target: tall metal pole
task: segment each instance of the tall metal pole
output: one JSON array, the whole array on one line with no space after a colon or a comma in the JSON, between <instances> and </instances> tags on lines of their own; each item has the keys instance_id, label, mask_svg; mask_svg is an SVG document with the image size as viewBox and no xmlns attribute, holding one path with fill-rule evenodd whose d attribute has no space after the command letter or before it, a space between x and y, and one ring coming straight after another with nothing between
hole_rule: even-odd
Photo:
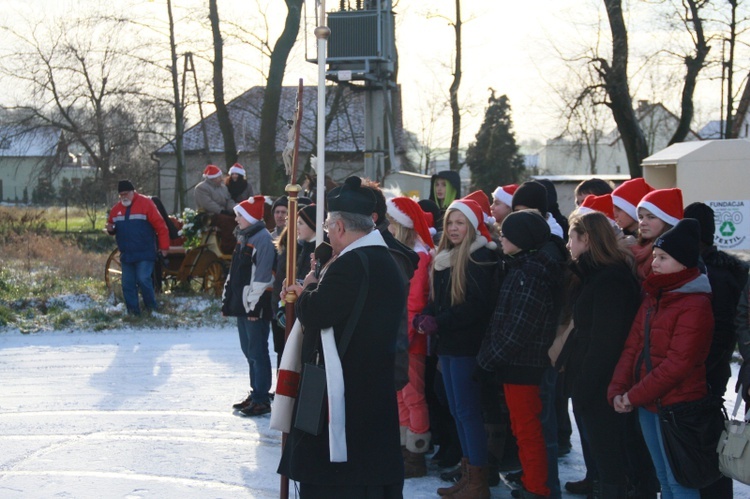
<instances>
[{"instance_id":1,"label":"tall metal pole","mask_svg":"<svg viewBox=\"0 0 750 499\"><path fill-rule=\"evenodd\" d=\"M317 89L317 142L316 193L316 219L318 223L316 229L316 246L320 245L323 241L322 223L324 218L325 196L325 88L327 42L330 35L330 30L326 25L325 0L320 0L319 24L314 31L317 41L318 84Z\"/></svg>"},{"instance_id":2,"label":"tall metal pole","mask_svg":"<svg viewBox=\"0 0 750 499\"><path fill-rule=\"evenodd\" d=\"M303 81L300 77L298 87L294 123L294 145L291 169L290 182L285 188L288 198L288 217L286 231L286 275L287 283L295 283L297 271L296 265L297 253L297 215L298 197L301 187L295 183L297 176L300 134L303 108L302 100L303 86ZM294 292L289 291L285 295L285 317L286 321L285 332L285 343L288 338L295 319L294 304L297 298ZM289 477L280 474L280 499L287 499L289 495ZM287 434L282 432L282 452L286 443Z\"/></svg>"}]
</instances>

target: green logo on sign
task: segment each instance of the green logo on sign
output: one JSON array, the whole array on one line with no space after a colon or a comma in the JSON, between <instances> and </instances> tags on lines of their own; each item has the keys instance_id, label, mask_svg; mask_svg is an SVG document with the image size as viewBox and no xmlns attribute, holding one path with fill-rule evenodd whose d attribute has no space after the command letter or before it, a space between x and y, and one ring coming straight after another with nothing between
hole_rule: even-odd
<instances>
[{"instance_id":1,"label":"green logo on sign","mask_svg":"<svg viewBox=\"0 0 750 499\"><path fill-rule=\"evenodd\" d=\"M731 221L724 221L719 229L719 230L722 236L728 237L733 235L736 229L734 225Z\"/></svg>"}]
</instances>

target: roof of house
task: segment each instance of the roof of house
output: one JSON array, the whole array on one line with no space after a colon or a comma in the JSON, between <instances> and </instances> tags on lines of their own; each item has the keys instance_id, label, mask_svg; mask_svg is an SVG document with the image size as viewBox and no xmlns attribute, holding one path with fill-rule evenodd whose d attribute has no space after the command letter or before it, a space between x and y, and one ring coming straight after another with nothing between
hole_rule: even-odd
<instances>
[{"instance_id":1,"label":"roof of house","mask_svg":"<svg viewBox=\"0 0 750 499\"><path fill-rule=\"evenodd\" d=\"M341 88L343 92L338 113L334 116L326 137L326 152L341 153L363 152L365 148L365 93L346 86ZM227 108L234 127L235 141L239 152L257 150L260 133L261 111L265 87L256 85L228 103ZM224 143L215 111L206 117L203 121L186 130L184 137L185 152L194 152L206 150L203 127L208 137L209 152L223 153ZM317 139L316 133L317 115L317 86L304 86L302 99L303 109L300 138L300 152L311 152ZM276 137L276 151L282 152L287 142L287 119L292 119L295 113L297 86L283 86L281 95ZM403 123L402 119L400 91L397 89L392 92L394 127L394 144L396 151L402 151ZM326 112L329 114L337 86L326 86ZM166 155L175 153L171 141L154 152L158 155Z\"/></svg>"},{"instance_id":2,"label":"roof of house","mask_svg":"<svg viewBox=\"0 0 750 499\"><path fill-rule=\"evenodd\" d=\"M0 125L0 157L11 157L15 158L24 157L51 157L56 155L62 132L58 129L50 127L43 127L30 129L16 125L8 125L4 126Z\"/></svg>"},{"instance_id":3,"label":"roof of house","mask_svg":"<svg viewBox=\"0 0 750 499\"><path fill-rule=\"evenodd\" d=\"M673 120L679 124L680 118L669 110L661 103L650 103L647 101L642 100L638 102L638 106L635 110L636 118L643 128L643 122L652 117L662 120L656 113L661 112L663 116ZM606 135L606 139L613 145L622 139L617 126ZM688 133L687 140L697 140L701 137L691 129Z\"/></svg>"},{"instance_id":4,"label":"roof of house","mask_svg":"<svg viewBox=\"0 0 750 499\"><path fill-rule=\"evenodd\" d=\"M702 127L698 132L699 137L703 140L719 139L723 139L723 130L725 126L725 120L712 120Z\"/></svg>"}]
</instances>

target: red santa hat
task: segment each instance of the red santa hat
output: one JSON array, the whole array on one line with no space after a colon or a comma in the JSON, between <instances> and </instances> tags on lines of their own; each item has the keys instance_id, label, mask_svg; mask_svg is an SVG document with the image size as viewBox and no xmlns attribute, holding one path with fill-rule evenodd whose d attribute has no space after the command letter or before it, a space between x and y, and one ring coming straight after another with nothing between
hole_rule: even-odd
<instances>
[{"instance_id":1,"label":"red santa hat","mask_svg":"<svg viewBox=\"0 0 750 499\"><path fill-rule=\"evenodd\" d=\"M486 246L491 247L496 244L492 240L488 230L484 222L484 218L482 210L477 202L471 199L461 198L461 199L453 201L449 206L447 211L453 210L457 210L464 214L469 221L479 234L482 237L486 240Z\"/></svg>"},{"instance_id":2,"label":"red santa hat","mask_svg":"<svg viewBox=\"0 0 750 499\"><path fill-rule=\"evenodd\" d=\"M235 213L239 214L251 224L253 224L263 219L265 202L265 197L261 195L256 195L240 203L234 207Z\"/></svg>"},{"instance_id":3,"label":"red santa hat","mask_svg":"<svg viewBox=\"0 0 750 499\"><path fill-rule=\"evenodd\" d=\"M676 223L683 218L683 202L682 193L679 188L672 188L670 189L664 189L654 190L645 195L642 200L638 203L637 207L646 209L658 218L673 227Z\"/></svg>"},{"instance_id":4,"label":"red santa hat","mask_svg":"<svg viewBox=\"0 0 750 499\"><path fill-rule=\"evenodd\" d=\"M229 170L230 175L235 173L240 175L244 177L246 177L246 173L243 166L239 163L235 163Z\"/></svg>"},{"instance_id":5,"label":"red santa hat","mask_svg":"<svg viewBox=\"0 0 750 499\"><path fill-rule=\"evenodd\" d=\"M396 197L386 201L387 214L392 217L395 221L407 228L414 229L423 242L431 248L434 247L427 219L423 211L416 201L406 197Z\"/></svg>"},{"instance_id":6,"label":"red santa hat","mask_svg":"<svg viewBox=\"0 0 750 499\"><path fill-rule=\"evenodd\" d=\"M591 195L586 196L586 197L577 210L581 214L595 211L603 213L610 221L614 221L613 201L610 193L599 196Z\"/></svg>"},{"instance_id":7,"label":"red santa hat","mask_svg":"<svg viewBox=\"0 0 750 499\"><path fill-rule=\"evenodd\" d=\"M203 174L203 177L209 179L216 178L222 176L222 171L215 165L210 164L205 167Z\"/></svg>"},{"instance_id":8,"label":"red santa hat","mask_svg":"<svg viewBox=\"0 0 750 499\"><path fill-rule=\"evenodd\" d=\"M637 208L638 204L645 195L654 190L643 178L634 178L623 183L611 192L613 205L625 212L634 220L638 221Z\"/></svg>"},{"instance_id":9,"label":"red santa hat","mask_svg":"<svg viewBox=\"0 0 750 499\"><path fill-rule=\"evenodd\" d=\"M512 205L512 201L513 195L518 188L518 184L511 184L503 186L497 187L492 194L494 198L510 207Z\"/></svg>"},{"instance_id":10,"label":"red santa hat","mask_svg":"<svg viewBox=\"0 0 750 499\"><path fill-rule=\"evenodd\" d=\"M482 211L483 215L483 220L486 225L490 225L495 223L495 218L491 216L491 211L489 199L487 195L481 190L477 190L465 196L464 199L469 199L473 200L478 203Z\"/></svg>"}]
</instances>

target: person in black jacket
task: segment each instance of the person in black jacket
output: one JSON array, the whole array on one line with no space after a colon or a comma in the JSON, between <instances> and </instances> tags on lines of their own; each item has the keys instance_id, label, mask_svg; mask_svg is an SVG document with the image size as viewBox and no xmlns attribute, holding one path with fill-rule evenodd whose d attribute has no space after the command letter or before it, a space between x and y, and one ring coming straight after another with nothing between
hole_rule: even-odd
<instances>
[{"instance_id":1,"label":"person in black jacket","mask_svg":"<svg viewBox=\"0 0 750 499\"><path fill-rule=\"evenodd\" d=\"M472 377L476 364L476 355L483 339L492 308L492 284L497 260L494 251L487 246L493 246L479 204L472 200L462 199L453 202L446 211L443 235L433 262L431 274L431 289L428 304L423 313L415 316L413 324L419 334L437 335L437 350L450 409L456 424L463 454L461 480L451 487L438 489L438 495L449 495L453 498L490 498L487 480L487 439L482 418L480 382Z\"/></svg>"},{"instance_id":2,"label":"person in black jacket","mask_svg":"<svg viewBox=\"0 0 750 499\"><path fill-rule=\"evenodd\" d=\"M540 250L550 241L550 228L544 218L535 210L520 210L507 216L501 227L501 246L506 259L507 272L501 286L496 306L478 356L478 376L486 377L493 373L503 384L513 432L518 441L519 455L523 469L521 497L538 498L550 496L547 448L542 426L542 403L541 386L549 364L548 350L553 340L558 322L558 312L555 297L560 268L547 252Z\"/></svg>"},{"instance_id":3,"label":"person in black jacket","mask_svg":"<svg viewBox=\"0 0 750 499\"><path fill-rule=\"evenodd\" d=\"M394 380L395 342L406 300L406 292L398 268L379 231L374 229L372 214L375 210L375 198L372 192L363 186L359 177L349 177L342 186L330 192L327 199L329 212L325 225L334 255L317 279L314 272L307 275L302 286L291 284L284 291L294 291L299 297L295 305L298 318L304 328L301 355L302 363L315 363L318 358L325 364L327 381L345 389L344 406L345 434L341 436L339 419L324 417L323 429L317 436L293 426L286 440L278 472L298 482L301 499L322 498L361 498L397 499L402 497L404 471L399 439L399 422ZM339 358L337 350L363 285L365 299L360 315L355 321L348 346ZM341 414L335 403L339 398L330 398L331 414ZM339 361L341 377L332 368ZM298 401L305 395L304 383L300 390ZM292 420L301 408L296 403Z\"/></svg>"},{"instance_id":4,"label":"person in black jacket","mask_svg":"<svg viewBox=\"0 0 750 499\"><path fill-rule=\"evenodd\" d=\"M735 315L742 290L747 280L748 270L745 264L735 257L717 249L714 244L715 224L715 215L713 209L701 202L695 202L685 208L684 217L698 220L701 232L700 245L701 257L705 265L712 293L712 307L715 325L710 349L706 362L706 375L709 391L714 397L723 398L731 372L730 364L737 339L735 321ZM701 497L708 499L731 499L733 495L732 480L723 476L713 484L701 490Z\"/></svg>"},{"instance_id":5,"label":"person in black jacket","mask_svg":"<svg viewBox=\"0 0 750 499\"><path fill-rule=\"evenodd\" d=\"M625 415L616 413L607 401L607 389L640 302L640 290L633 268L633 257L619 245L611 225L604 214L597 212L590 212L571 218L568 247L573 261L574 283L571 287L575 300L573 304L573 330L568 338L558 361L565 369L566 392L570 395L585 428L590 454L594 461L600 482L594 493L595 498L626 499L628 484L624 449L626 445L625 433L626 423Z\"/></svg>"},{"instance_id":6,"label":"person in black jacket","mask_svg":"<svg viewBox=\"0 0 750 499\"><path fill-rule=\"evenodd\" d=\"M244 416L258 416L270 412L270 392L272 381L270 358L268 348L268 338L270 333L272 272L274 261L274 248L272 240L263 220L265 196L259 195L242 202L234 208L238 228L235 235L237 240L223 294L222 303L222 315L230 317L236 317L241 349L247 360L249 367L251 391L248 397L243 401L232 406Z\"/></svg>"}]
</instances>

